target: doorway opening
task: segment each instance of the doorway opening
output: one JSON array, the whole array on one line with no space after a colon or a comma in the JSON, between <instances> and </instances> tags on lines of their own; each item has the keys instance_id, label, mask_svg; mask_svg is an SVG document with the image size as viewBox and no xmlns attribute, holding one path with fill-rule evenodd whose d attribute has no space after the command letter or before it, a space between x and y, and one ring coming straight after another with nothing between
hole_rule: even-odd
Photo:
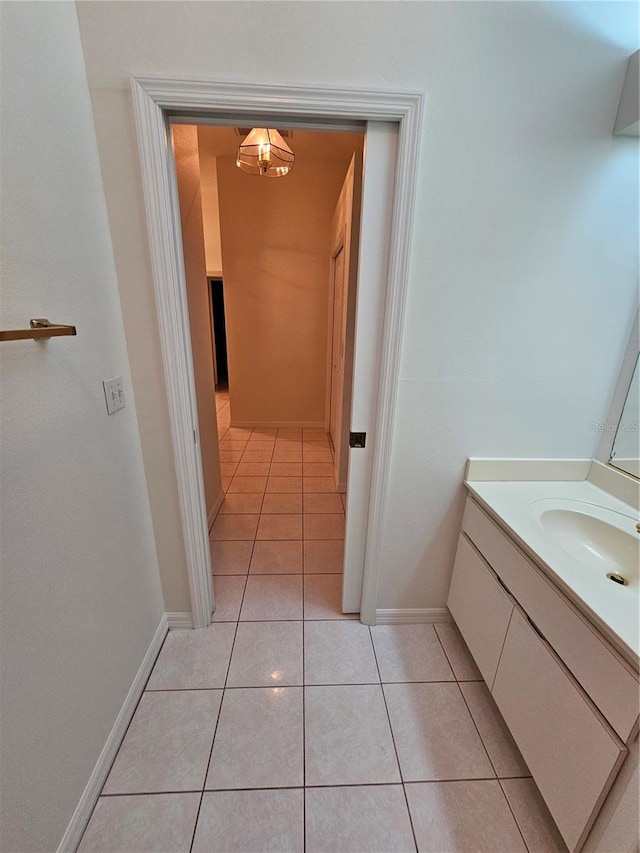
<instances>
[{"instance_id":1,"label":"doorway opening","mask_svg":"<svg viewBox=\"0 0 640 853\"><path fill-rule=\"evenodd\" d=\"M216 391L228 391L228 363L223 285L223 278L211 278L210 283L211 299L213 351L214 367L214 386Z\"/></svg>"},{"instance_id":2,"label":"doorway opening","mask_svg":"<svg viewBox=\"0 0 640 853\"><path fill-rule=\"evenodd\" d=\"M360 268L354 356L352 430L369 434L366 447L349 453L348 486L350 501L345 543L345 582L352 553L356 562L349 574L354 582L344 589L344 598L359 602L361 622L375 625L378 587L383 558L383 531L388 495L394 419L399 380L401 343L405 312L423 100L421 93L229 83L185 79L133 78L132 97L138 139L159 331L162 350L179 502L194 628L205 627L211 622L213 590L202 459L199 450L198 417L188 315L178 197L173 160L169 157L171 117L200 124L208 120L244 127L260 115L270 124L302 123L331 125L334 129L353 120L366 122L366 147L360 239Z\"/></svg>"},{"instance_id":3,"label":"doorway opening","mask_svg":"<svg viewBox=\"0 0 640 853\"><path fill-rule=\"evenodd\" d=\"M181 124L177 118L172 126L199 425L200 443L211 543L214 596L236 595L240 586L229 577L245 578L241 607L257 614L256 594L268 602L269 614L259 610L261 618L291 618L305 610L337 618L345 612L344 542L355 323L364 130L362 123L350 131L280 128L296 151L296 169L284 178L271 182L236 169L237 148L247 129L215 125ZM203 347L205 328L200 319L205 272L210 295L211 341ZM296 576L300 581L298 613L291 599ZM210 411L214 387L217 442Z\"/></svg>"}]
</instances>

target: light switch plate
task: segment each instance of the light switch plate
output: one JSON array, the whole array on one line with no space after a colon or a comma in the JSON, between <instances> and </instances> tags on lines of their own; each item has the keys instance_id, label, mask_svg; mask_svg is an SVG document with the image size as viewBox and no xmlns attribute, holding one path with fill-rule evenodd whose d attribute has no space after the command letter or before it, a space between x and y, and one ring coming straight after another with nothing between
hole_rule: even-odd
<instances>
[{"instance_id":1,"label":"light switch plate","mask_svg":"<svg viewBox=\"0 0 640 853\"><path fill-rule=\"evenodd\" d=\"M125 407L125 401L122 378L117 377L112 379L103 381L104 390L108 414L111 415L117 411Z\"/></svg>"}]
</instances>

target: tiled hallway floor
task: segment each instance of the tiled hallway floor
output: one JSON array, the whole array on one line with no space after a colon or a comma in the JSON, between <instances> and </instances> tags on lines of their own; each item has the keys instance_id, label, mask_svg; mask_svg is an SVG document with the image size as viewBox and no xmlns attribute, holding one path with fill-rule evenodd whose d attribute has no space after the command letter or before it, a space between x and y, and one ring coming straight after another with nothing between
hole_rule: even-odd
<instances>
[{"instance_id":1,"label":"tiled hallway floor","mask_svg":"<svg viewBox=\"0 0 640 853\"><path fill-rule=\"evenodd\" d=\"M212 626L202 631L169 632L79 848L82 852L194 851L367 853L393 851L495 853L559 851L566 850L461 638L452 624L365 626L339 612L344 513L329 473L330 454L325 438L315 432L281 431L277 435L225 429L225 404L220 400L219 422L227 499L211 531L217 605Z\"/></svg>"}]
</instances>

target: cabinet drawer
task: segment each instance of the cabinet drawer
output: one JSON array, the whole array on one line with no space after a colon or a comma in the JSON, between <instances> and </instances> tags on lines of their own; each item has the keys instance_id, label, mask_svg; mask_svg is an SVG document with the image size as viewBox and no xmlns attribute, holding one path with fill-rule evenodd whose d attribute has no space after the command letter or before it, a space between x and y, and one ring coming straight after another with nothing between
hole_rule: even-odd
<instances>
[{"instance_id":1,"label":"cabinet drawer","mask_svg":"<svg viewBox=\"0 0 640 853\"><path fill-rule=\"evenodd\" d=\"M463 522L463 529L503 582L514 598L528 614L550 644L620 737L626 742L636 735L640 697L638 677L614 649L605 642L577 609L531 561L521 553L496 524L472 499L468 497Z\"/></svg>"},{"instance_id":2,"label":"cabinet drawer","mask_svg":"<svg viewBox=\"0 0 640 853\"><path fill-rule=\"evenodd\" d=\"M512 601L483 560L465 537L460 535L448 599L448 607L478 666L482 675L488 686L492 685L513 607Z\"/></svg>"},{"instance_id":3,"label":"cabinet drawer","mask_svg":"<svg viewBox=\"0 0 640 853\"><path fill-rule=\"evenodd\" d=\"M495 700L570 851L579 850L626 754L626 749L591 704L548 646L531 627L517 606L512 615L492 691Z\"/></svg>"}]
</instances>

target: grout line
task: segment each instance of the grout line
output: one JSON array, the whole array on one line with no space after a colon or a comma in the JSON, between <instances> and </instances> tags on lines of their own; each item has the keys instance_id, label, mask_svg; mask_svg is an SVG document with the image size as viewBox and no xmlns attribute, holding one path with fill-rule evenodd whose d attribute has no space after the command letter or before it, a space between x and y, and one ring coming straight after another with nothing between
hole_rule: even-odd
<instances>
[{"instance_id":1,"label":"grout line","mask_svg":"<svg viewBox=\"0 0 640 853\"><path fill-rule=\"evenodd\" d=\"M498 783L502 794L507 804L508 808L512 815L514 821L519 832L521 836L526 849L531 853L532 853L531 849L528 844L525 836L523 831L520 826L515 813L512 808L509 800L502 784L502 780L498 777Z\"/></svg>"},{"instance_id":2,"label":"grout line","mask_svg":"<svg viewBox=\"0 0 640 853\"><path fill-rule=\"evenodd\" d=\"M248 574L246 577L238 613L235 630L228 661L222 693L211 745L209 756L203 780L200 799L189 850L189 853L191 853L195 839L198 823L206 786L206 782L212 758L217 731L222 711L228 678L239 625L239 620L248 581Z\"/></svg>"},{"instance_id":3,"label":"grout line","mask_svg":"<svg viewBox=\"0 0 640 853\"><path fill-rule=\"evenodd\" d=\"M489 777L473 777L470 778L424 779L408 780L404 782L354 782L325 784L292 785L273 787L260 786L252 787L224 788L205 788L204 793L200 788L194 789L159 791L141 791L103 794L102 797L109 798L146 796L154 796L227 792L252 791L263 790L267 791L276 790L302 790L303 788L316 789L350 788L357 787L398 787L416 784L455 784L461 782L489 782L504 781ZM527 779L531 777L504 777L504 779Z\"/></svg>"},{"instance_id":4,"label":"grout line","mask_svg":"<svg viewBox=\"0 0 640 853\"><path fill-rule=\"evenodd\" d=\"M402 769L399 758L398 751L392 726L384 688L382 682L373 636L371 630L371 626L369 626L369 635L380 682L380 687L382 695L395 754L406 806L416 851L418 850L418 845L406 791Z\"/></svg>"}]
</instances>

